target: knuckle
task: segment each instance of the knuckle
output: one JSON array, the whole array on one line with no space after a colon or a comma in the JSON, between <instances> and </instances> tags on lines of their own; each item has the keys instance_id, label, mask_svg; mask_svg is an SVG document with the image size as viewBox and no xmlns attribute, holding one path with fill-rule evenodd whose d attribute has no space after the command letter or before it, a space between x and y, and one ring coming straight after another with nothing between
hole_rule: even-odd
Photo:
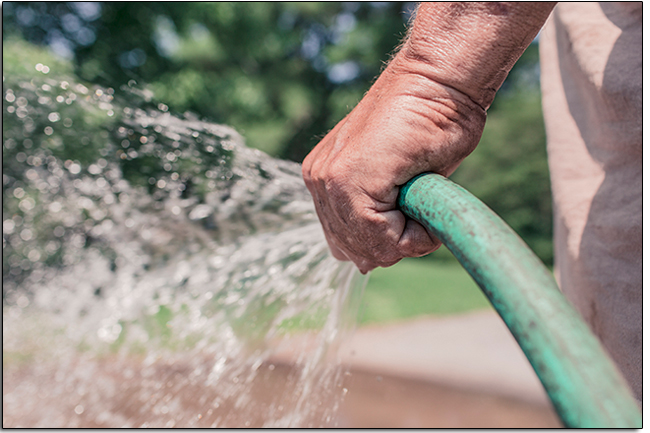
<instances>
[{"instance_id":1,"label":"knuckle","mask_svg":"<svg viewBox=\"0 0 650 433\"><path fill-rule=\"evenodd\" d=\"M378 267L389 267L395 264L400 261L404 257L395 249L391 250L386 250L379 253L375 256L374 261Z\"/></svg>"},{"instance_id":2,"label":"knuckle","mask_svg":"<svg viewBox=\"0 0 650 433\"><path fill-rule=\"evenodd\" d=\"M305 163L303 163L302 168L302 176L303 178L306 183L311 183L312 179L312 171L311 166Z\"/></svg>"},{"instance_id":3,"label":"knuckle","mask_svg":"<svg viewBox=\"0 0 650 433\"><path fill-rule=\"evenodd\" d=\"M403 244L400 248L401 253L406 257L420 257L428 254L433 252L439 248L443 244L439 241L435 241L431 240L430 241L414 242L407 242Z\"/></svg>"}]
</instances>

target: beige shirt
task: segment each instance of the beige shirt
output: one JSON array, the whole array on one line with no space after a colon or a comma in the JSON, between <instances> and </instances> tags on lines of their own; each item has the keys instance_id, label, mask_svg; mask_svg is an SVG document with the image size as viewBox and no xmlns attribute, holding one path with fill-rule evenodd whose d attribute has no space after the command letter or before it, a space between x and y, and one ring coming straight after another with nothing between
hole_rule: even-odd
<instances>
[{"instance_id":1,"label":"beige shirt","mask_svg":"<svg viewBox=\"0 0 650 433\"><path fill-rule=\"evenodd\" d=\"M637 398L642 400L642 7L640 3L560 3L555 9L542 32L540 46L543 103L554 206L554 231L556 274L560 287L594 331L623 373Z\"/></svg>"}]
</instances>

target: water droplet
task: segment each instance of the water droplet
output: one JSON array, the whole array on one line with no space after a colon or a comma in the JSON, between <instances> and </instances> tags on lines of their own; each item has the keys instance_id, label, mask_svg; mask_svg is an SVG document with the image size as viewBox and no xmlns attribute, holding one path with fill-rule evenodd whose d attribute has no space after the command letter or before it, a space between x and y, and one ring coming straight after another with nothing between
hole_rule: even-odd
<instances>
[{"instance_id":1,"label":"water droplet","mask_svg":"<svg viewBox=\"0 0 650 433\"><path fill-rule=\"evenodd\" d=\"M45 74L49 73L50 69L48 66L42 64L42 63L38 63L34 66L36 70Z\"/></svg>"},{"instance_id":2,"label":"water droplet","mask_svg":"<svg viewBox=\"0 0 650 433\"><path fill-rule=\"evenodd\" d=\"M32 239L33 235L32 231L29 229L23 229L20 234L21 239L25 241L28 241Z\"/></svg>"},{"instance_id":3,"label":"water droplet","mask_svg":"<svg viewBox=\"0 0 650 433\"><path fill-rule=\"evenodd\" d=\"M48 207L49 211L52 213L58 213L61 209L62 207L60 203L56 201L54 202L52 202Z\"/></svg>"},{"instance_id":4,"label":"water droplet","mask_svg":"<svg viewBox=\"0 0 650 433\"><path fill-rule=\"evenodd\" d=\"M37 250L34 249L30 251L28 255L28 259L33 262L37 262L41 257L41 253Z\"/></svg>"},{"instance_id":5,"label":"water droplet","mask_svg":"<svg viewBox=\"0 0 650 433\"><path fill-rule=\"evenodd\" d=\"M25 212L29 212L30 210L34 209L35 205L35 200L30 197L28 197L22 200L21 200L19 204L19 208Z\"/></svg>"},{"instance_id":6,"label":"water droplet","mask_svg":"<svg viewBox=\"0 0 650 433\"><path fill-rule=\"evenodd\" d=\"M29 300L25 295L22 295L17 299L16 304L20 309L25 308L29 305L30 301Z\"/></svg>"},{"instance_id":7,"label":"water droplet","mask_svg":"<svg viewBox=\"0 0 650 433\"><path fill-rule=\"evenodd\" d=\"M13 193L14 197L20 199L25 195L25 191L21 188L19 187L15 189Z\"/></svg>"},{"instance_id":8,"label":"water droplet","mask_svg":"<svg viewBox=\"0 0 650 433\"><path fill-rule=\"evenodd\" d=\"M74 408L74 412L78 415L81 415L84 411L84 407L82 405L78 405Z\"/></svg>"},{"instance_id":9,"label":"water droplet","mask_svg":"<svg viewBox=\"0 0 650 433\"><path fill-rule=\"evenodd\" d=\"M14 230L15 226L15 224L13 221L13 220L8 219L3 221L3 233L8 234L12 234Z\"/></svg>"},{"instance_id":10,"label":"water droplet","mask_svg":"<svg viewBox=\"0 0 650 433\"><path fill-rule=\"evenodd\" d=\"M71 163L67 168L71 174L79 174L81 170L81 166L79 164L75 163Z\"/></svg>"}]
</instances>

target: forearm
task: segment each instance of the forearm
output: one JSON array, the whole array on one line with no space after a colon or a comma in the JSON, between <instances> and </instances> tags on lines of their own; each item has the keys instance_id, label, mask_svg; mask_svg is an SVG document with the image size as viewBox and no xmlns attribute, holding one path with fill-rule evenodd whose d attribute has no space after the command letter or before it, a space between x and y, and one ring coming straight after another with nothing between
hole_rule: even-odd
<instances>
[{"instance_id":1,"label":"forearm","mask_svg":"<svg viewBox=\"0 0 650 433\"><path fill-rule=\"evenodd\" d=\"M332 252L336 258L352 260L364 273L378 266L390 266L404 257L420 256L434 250L441 244L415 221L407 219L397 208L396 202L400 186L419 173L433 172L448 176L478 144L486 120L486 111L509 71L545 22L554 4L536 4L424 3L419 8L415 22L405 43L357 106L316 147L303 161L303 176L310 191Z\"/></svg>"},{"instance_id":2,"label":"forearm","mask_svg":"<svg viewBox=\"0 0 650 433\"><path fill-rule=\"evenodd\" d=\"M412 73L420 74L435 82L452 88L466 95L484 109L488 108L511 68L540 30L555 5L553 2L507 2L501 3L491 2L433 3L425 2L420 5L408 38L396 57L394 66Z\"/></svg>"}]
</instances>

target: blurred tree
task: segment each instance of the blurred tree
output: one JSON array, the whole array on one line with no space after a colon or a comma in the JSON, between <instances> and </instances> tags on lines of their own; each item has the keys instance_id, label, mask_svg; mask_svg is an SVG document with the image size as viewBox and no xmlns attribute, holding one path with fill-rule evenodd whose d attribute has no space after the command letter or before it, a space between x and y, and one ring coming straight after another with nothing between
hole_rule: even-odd
<instances>
[{"instance_id":1,"label":"blurred tree","mask_svg":"<svg viewBox=\"0 0 650 433\"><path fill-rule=\"evenodd\" d=\"M413 4L393 2L355 3L326 2L288 3L266 2L145 2L67 3L5 2L3 9L3 38L12 33L20 33L30 42L49 45L53 50L74 59L77 74L83 79L108 86L118 87L133 80L153 90L156 99L168 105L172 111L183 112L189 110L215 121L232 125L245 135L249 144L273 155L300 161L317 142L320 135L335 125L359 99L403 35Z\"/></svg>"},{"instance_id":2,"label":"blurred tree","mask_svg":"<svg viewBox=\"0 0 650 433\"><path fill-rule=\"evenodd\" d=\"M123 85L144 87L153 93L154 103L164 103L173 112L190 111L210 120L235 126L246 138L248 144L275 156L301 161L322 136L355 106L404 36L415 2L112 2L3 2L3 42L17 35L34 44L47 45L56 53L71 60L77 75L85 80L118 89ZM547 263L552 262L550 185L546 163L540 101L537 45L533 44L516 65L489 111L485 134L477 149L452 178L474 193L502 216Z\"/></svg>"}]
</instances>

